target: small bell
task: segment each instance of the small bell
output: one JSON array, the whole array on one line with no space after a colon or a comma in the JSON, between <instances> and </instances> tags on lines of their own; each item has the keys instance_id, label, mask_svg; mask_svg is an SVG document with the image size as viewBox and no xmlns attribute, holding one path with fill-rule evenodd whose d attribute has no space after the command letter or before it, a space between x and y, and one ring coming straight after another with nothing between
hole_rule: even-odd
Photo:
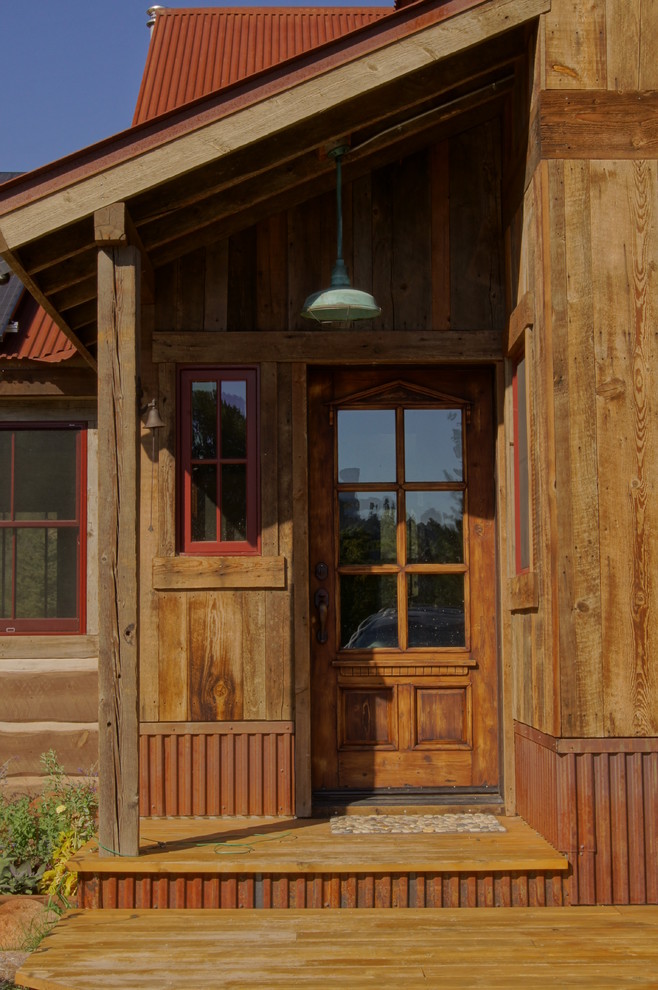
<instances>
[{"instance_id":1,"label":"small bell","mask_svg":"<svg viewBox=\"0 0 658 990\"><path fill-rule=\"evenodd\" d=\"M148 403L147 408L148 411L145 423L145 427L150 430L153 430L161 428L165 425L160 416L157 406L155 397Z\"/></svg>"}]
</instances>

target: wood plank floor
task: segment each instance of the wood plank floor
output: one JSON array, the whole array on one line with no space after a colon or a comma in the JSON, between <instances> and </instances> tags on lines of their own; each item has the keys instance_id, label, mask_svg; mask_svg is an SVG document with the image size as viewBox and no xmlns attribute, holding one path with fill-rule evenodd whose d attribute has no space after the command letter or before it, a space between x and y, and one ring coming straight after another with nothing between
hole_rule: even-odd
<instances>
[{"instance_id":1,"label":"wood plank floor","mask_svg":"<svg viewBox=\"0 0 658 990\"><path fill-rule=\"evenodd\" d=\"M446 910L244 911L75 911L66 916L19 971L17 982L34 990L168 990L175 987L203 990L321 990L333 988L392 990L417 988L455 990L542 990L546 988L658 988L658 907L575 908L497 908Z\"/></svg>"},{"instance_id":2,"label":"wood plank floor","mask_svg":"<svg viewBox=\"0 0 658 990\"><path fill-rule=\"evenodd\" d=\"M200 874L229 874L312 872L362 873L441 870L480 873L492 871L567 871L567 861L521 819L500 818L507 831L499 833L458 834L333 835L328 820L243 818L205 819L143 819L141 823L140 857L135 858L100 855L96 842L90 843L72 859L79 873L108 874L138 872L142 875L181 872Z\"/></svg>"}]
</instances>

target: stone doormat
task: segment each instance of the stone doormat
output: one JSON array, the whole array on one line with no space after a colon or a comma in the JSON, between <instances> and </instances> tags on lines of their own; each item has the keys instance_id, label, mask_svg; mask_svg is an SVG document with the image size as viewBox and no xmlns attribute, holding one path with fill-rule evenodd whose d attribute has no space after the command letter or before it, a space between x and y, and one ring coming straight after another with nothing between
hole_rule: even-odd
<instances>
[{"instance_id":1,"label":"stone doormat","mask_svg":"<svg viewBox=\"0 0 658 990\"><path fill-rule=\"evenodd\" d=\"M457 814L425 815L355 815L333 817L330 822L332 834L407 834L430 833L478 833L507 832L494 815L479 813L459 813Z\"/></svg>"}]
</instances>

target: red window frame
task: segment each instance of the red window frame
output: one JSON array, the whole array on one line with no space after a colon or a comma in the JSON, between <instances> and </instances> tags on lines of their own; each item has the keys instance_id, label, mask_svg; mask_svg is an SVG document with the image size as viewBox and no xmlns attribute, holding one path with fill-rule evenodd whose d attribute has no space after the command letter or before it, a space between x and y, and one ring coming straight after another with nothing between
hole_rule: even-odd
<instances>
[{"instance_id":1,"label":"red window frame","mask_svg":"<svg viewBox=\"0 0 658 990\"><path fill-rule=\"evenodd\" d=\"M1 424L0 431L12 434L10 476L10 520L0 520L0 529L13 530L11 572L11 617L0 617L0 635L43 634L83 634L86 629L86 566L87 472L87 424L76 422L30 422ZM75 617L59 618L16 618L16 532L23 529L47 529L78 528L76 569L77 585L77 613ZM14 520L15 477L14 472L15 445L14 435L20 432L76 431L75 518L70 520ZM0 567L0 574L4 575L4 567Z\"/></svg>"},{"instance_id":2,"label":"red window frame","mask_svg":"<svg viewBox=\"0 0 658 990\"><path fill-rule=\"evenodd\" d=\"M529 448L527 424L527 412L528 394L526 374L525 352L523 348L514 358L512 375L514 479L514 522L515 544L515 567L517 575L530 572L531 561L530 528L530 475ZM524 375L521 396L519 392L519 377Z\"/></svg>"},{"instance_id":3,"label":"red window frame","mask_svg":"<svg viewBox=\"0 0 658 990\"><path fill-rule=\"evenodd\" d=\"M179 369L178 392L180 413L178 423L179 481L179 553L187 555L256 555L261 553L260 526L259 428L258 418L259 374L256 366L190 366ZM192 536L192 456L192 382L216 382L219 397L222 383L231 381L246 381L246 410L247 420L246 457L239 460L222 458L220 438L216 462L218 474L217 483L219 495L216 531L219 537L214 541L193 541ZM242 541L222 541L221 536L221 523L222 501L220 479L222 464L246 463L246 539ZM218 402L217 436L220 437L221 402ZM212 463L211 459L202 463Z\"/></svg>"}]
</instances>

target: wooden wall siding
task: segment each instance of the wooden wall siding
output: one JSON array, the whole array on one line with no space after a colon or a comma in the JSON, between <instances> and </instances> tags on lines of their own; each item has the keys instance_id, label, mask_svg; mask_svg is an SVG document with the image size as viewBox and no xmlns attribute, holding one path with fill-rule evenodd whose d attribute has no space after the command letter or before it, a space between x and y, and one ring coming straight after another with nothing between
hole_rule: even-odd
<instances>
[{"instance_id":1,"label":"wooden wall siding","mask_svg":"<svg viewBox=\"0 0 658 990\"><path fill-rule=\"evenodd\" d=\"M343 185L344 258L355 285L374 293L384 312L371 329L424 330L437 329L502 330L504 322L503 276L501 218L501 142L499 121L496 117L452 138L448 144L432 146ZM336 200L332 191L233 235L219 244L197 250L157 270L155 329L169 331L229 330L236 331L308 329L309 324L299 316L306 295L328 285L336 252Z\"/></svg>"},{"instance_id":2,"label":"wooden wall siding","mask_svg":"<svg viewBox=\"0 0 658 990\"><path fill-rule=\"evenodd\" d=\"M587 0L553 0L550 11L541 18L545 44L544 83L547 89L603 89L625 91L634 90L638 91L658 88L658 68L655 57L655 40L658 35L658 11L654 0Z\"/></svg>"},{"instance_id":3,"label":"wooden wall siding","mask_svg":"<svg viewBox=\"0 0 658 990\"><path fill-rule=\"evenodd\" d=\"M656 831L658 816L658 741L654 739L556 739L517 724L515 738L517 801L517 812L560 851L568 855L572 872L565 895L571 904L658 904L658 837Z\"/></svg>"},{"instance_id":4,"label":"wooden wall siding","mask_svg":"<svg viewBox=\"0 0 658 990\"><path fill-rule=\"evenodd\" d=\"M452 873L376 874L288 874L169 876L137 876L122 877L79 873L78 878L78 905L82 908L164 909L169 908L262 908L267 909L334 908L436 908L487 907L559 907L566 904L561 875L549 873L500 873L461 875Z\"/></svg>"},{"instance_id":5,"label":"wooden wall siding","mask_svg":"<svg viewBox=\"0 0 658 990\"><path fill-rule=\"evenodd\" d=\"M140 815L144 817L246 815L277 816L294 814L294 739L291 723L272 723L267 726L244 723L226 726L210 725L163 725L142 727L140 738Z\"/></svg>"}]
</instances>

